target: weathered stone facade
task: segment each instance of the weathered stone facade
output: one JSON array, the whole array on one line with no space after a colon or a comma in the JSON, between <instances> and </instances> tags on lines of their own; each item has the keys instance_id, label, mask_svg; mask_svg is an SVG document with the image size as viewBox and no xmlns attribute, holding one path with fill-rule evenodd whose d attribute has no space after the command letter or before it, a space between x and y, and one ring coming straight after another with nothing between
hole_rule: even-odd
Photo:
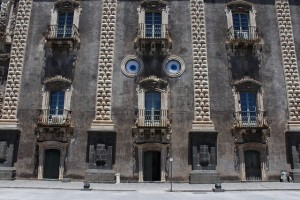
<instances>
[{"instance_id":1,"label":"weathered stone facade","mask_svg":"<svg viewBox=\"0 0 300 200\"><path fill-rule=\"evenodd\" d=\"M296 0L110 0L19 0L2 0L0 26L0 76L1 80L0 95L1 116L0 123L0 158L1 178L25 177L36 178L78 178L96 182L114 182L115 173L121 173L121 181L168 181L170 174L170 158L173 158L173 178L178 181L197 183L211 183L219 181L279 180L280 170L290 171L296 181L300 181L299 146L300 142L299 81L299 51L300 47L299 24L300 3Z\"/></svg>"}]
</instances>

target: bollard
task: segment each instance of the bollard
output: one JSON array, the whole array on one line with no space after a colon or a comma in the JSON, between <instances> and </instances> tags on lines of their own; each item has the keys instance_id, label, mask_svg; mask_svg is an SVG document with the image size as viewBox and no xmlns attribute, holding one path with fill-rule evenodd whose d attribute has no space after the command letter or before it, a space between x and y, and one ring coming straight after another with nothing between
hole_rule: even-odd
<instances>
[{"instance_id":1,"label":"bollard","mask_svg":"<svg viewBox=\"0 0 300 200\"><path fill-rule=\"evenodd\" d=\"M115 174L116 178L116 184L120 184L120 173L117 173Z\"/></svg>"}]
</instances>

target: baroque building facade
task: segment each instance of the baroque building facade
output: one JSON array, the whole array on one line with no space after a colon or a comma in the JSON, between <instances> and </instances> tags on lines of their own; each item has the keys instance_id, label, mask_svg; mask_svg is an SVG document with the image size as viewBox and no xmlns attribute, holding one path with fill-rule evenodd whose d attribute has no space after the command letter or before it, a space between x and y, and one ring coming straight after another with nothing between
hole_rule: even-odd
<instances>
[{"instance_id":1,"label":"baroque building facade","mask_svg":"<svg viewBox=\"0 0 300 200\"><path fill-rule=\"evenodd\" d=\"M214 183L218 181L268 181L279 180L280 170L288 170L296 182L300 182L300 96L299 67L300 35L295 33L300 32L300 2L294 0L87 0L2 0L0 14L0 103L1 108L0 129L0 179L22 178L55 179L74 178L94 182L115 182L115 173L120 173L122 181L144 182L149 181L169 181L171 167L174 180L195 183Z\"/></svg>"}]
</instances>

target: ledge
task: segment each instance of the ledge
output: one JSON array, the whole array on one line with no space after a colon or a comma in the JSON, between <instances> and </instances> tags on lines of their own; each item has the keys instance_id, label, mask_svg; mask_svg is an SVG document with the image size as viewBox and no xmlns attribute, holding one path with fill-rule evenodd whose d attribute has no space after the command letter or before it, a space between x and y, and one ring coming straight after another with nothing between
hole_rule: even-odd
<instances>
[{"instance_id":1,"label":"ledge","mask_svg":"<svg viewBox=\"0 0 300 200\"><path fill-rule=\"evenodd\" d=\"M100 121L98 120L94 120L91 125L91 127L89 131L106 131L115 132L115 130L114 125L112 120L104 120Z\"/></svg>"},{"instance_id":2,"label":"ledge","mask_svg":"<svg viewBox=\"0 0 300 200\"><path fill-rule=\"evenodd\" d=\"M19 124L17 119L0 119L0 131L1 129L4 130L18 130L19 128L18 126Z\"/></svg>"},{"instance_id":3,"label":"ledge","mask_svg":"<svg viewBox=\"0 0 300 200\"><path fill-rule=\"evenodd\" d=\"M215 129L214 125L213 125L212 121L193 121L192 128L193 129L189 132L218 132Z\"/></svg>"},{"instance_id":4,"label":"ledge","mask_svg":"<svg viewBox=\"0 0 300 200\"><path fill-rule=\"evenodd\" d=\"M288 121L287 126L287 132L300 132L300 121Z\"/></svg>"}]
</instances>

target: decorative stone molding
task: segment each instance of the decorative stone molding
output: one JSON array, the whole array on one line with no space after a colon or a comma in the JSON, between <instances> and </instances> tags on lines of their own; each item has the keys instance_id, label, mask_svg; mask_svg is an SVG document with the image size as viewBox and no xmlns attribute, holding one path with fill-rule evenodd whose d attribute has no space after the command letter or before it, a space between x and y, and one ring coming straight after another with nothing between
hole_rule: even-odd
<instances>
[{"instance_id":1,"label":"decorative stone molding","mask_svg":"<svg viewBox=\"0 0 300 200\"><path fill-rule=\"evenodd\" d=\"M209 87L208 74L207 57L206 34L205 19L204 4L204 0L190 0L191 14L191 20L192 40L193 58L194 80L194 116L193 129L197 129L205 131L210 131L214 130L213 124L210 118L210 110Z\"/></svg>"},{"instance_id":2,"label":"decorative stone molding","mask_svg":"<svg viewBox=\"0 0 300 200\"><path fill-rule=\"evenodd\" d=\"M39 157L38 172L38 179L42 179L44 176L44 167L45 151L49 149L55 149L60 151L60 156L59 175L59 179L63 179L65 168L65 163L67 155L67 151L68 143L61 142L55 141L46 141L42 142L37 142L38 147L39 145L38 159Z\"/></svg>"},{"instance_id":3,"label":"decorative stone molding","mask_svg":"<svg viewBox=\"0 0 300 200\"><path fill-rule=\"evenodd\" d=\"M9 65L6 87L4 98L4 103L2 111L2 118L0 121L4 123L4 124L11 123L11 125L17 125L17 111L18 103L22 72L24 63L26 46L29 25L32 5L32 0L20 0L18 10L15 27L14 34L11 51L11 57Z\"/></svg>"},{"instance_id":4,"label":"decorative stone molding","mask_svg":"<svg viewBox=\"0 0 300 200\"><path fill-rule=\"evenodd\" d=\"M295 124L293 125L300 126L300 89L299 74L298 70L296 53L295 48L293 32L291 17L288 0L276 0L275 3L279 30L280 42L282 54L284 72L286 85L288 105L289 116L289 129L292 128L290 125Z\"/></svg>"},{"instance_id":5,"label":"decorative stone molding","mask_svg":"<svg viewBox=\"0 0 300 200\"><path fill-rule=\"evenodd\" d=\"M97 93L96 94L96 107L95 118L91 126L91 129L113 129L113 123L111 117L111 107L112 85L113 65L115 34L116 13L117 7L117 0L103 0L102 17L101 22L100 45L99 57L98 68Z\"/></svg>"}]
</instances>

